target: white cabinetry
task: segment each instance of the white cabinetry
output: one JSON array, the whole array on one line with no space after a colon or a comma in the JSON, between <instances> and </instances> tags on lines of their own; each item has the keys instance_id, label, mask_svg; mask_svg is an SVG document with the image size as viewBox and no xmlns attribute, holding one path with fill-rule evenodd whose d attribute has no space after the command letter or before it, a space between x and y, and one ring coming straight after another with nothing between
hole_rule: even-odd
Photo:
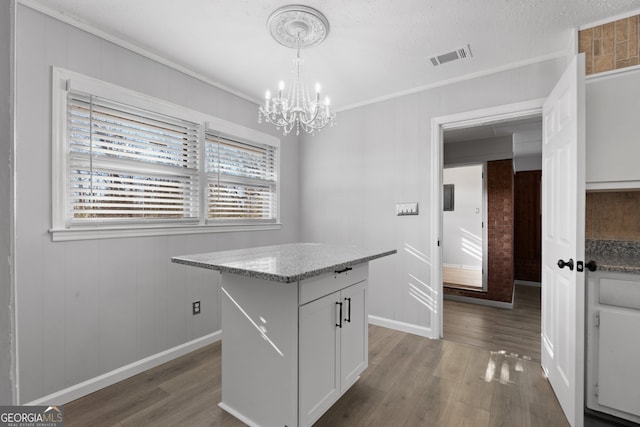
<instances>
[{"instance_id":1,"label":"white cabinetry","mask_svg":"<svg viewBox=\"0 0 640 427\"><path fill-rule=\"evenodd\" d=\"M300 425L311 425L357 380L368 364L366 304L366 280L355 284L300 306L299 323L299 382L300 404Z\"/></svg>"},{"instance_id":2,"label":"white cabinetry","mask_svg":"<svg viewBox=\"0 0 640 427\"><path fill-rule=\"evenodd\" d=\"M634 70L603 78L592 78L587 80L586 91L586 184L587 190L597 190L635 188L640 187L640 169L637 164L637 160L640 155L640 146L637 142L637 137L640 132L640 122L637 118L637 112L640 108L640 97L636 96L640 88L640 70Z\"/></svg>"},{"instance_id":3,"label":"white cabinetry","mask_svg":"<svg viewBox=\"0 0 640 427\"><path fill-rule=\"evenodd\" d=\"M383 251L350 246L309 243L288 244L172 257L172 262L221 271L222 357L222 395L219 406L250 426L279 427L307 427L317 420L358 378L368 365L368 340L367 283L369 261L396 253L396 249Z\"/></svg>"},{"instance_id":4,"label":"white cabinetry","mask_svg":"<svg viewBox=\"0 0 640 427\"><path fill-rule=\"evenodd\" d=\"M637 335L640 330L640 275L627 273L604 272L588 273L587 344L587 377L586 386L587 408L607 413L636 422L640 423L640 371L637 366L640 359L640 340Z\"/></svg>"},{"instance_id":5,"label":"white cabinetry","mask_svg":"<svg viewBox=\"0 0 640 427\"><path fill-rule=\"evenodd\" d=\"M222 396L221 407L249 425L256 426L310 426L353 384L368 365L367 263L361 263L337 272L317 276L294 283L283 283L233 274L222 274Z\"/></svg>"}]
</instances>

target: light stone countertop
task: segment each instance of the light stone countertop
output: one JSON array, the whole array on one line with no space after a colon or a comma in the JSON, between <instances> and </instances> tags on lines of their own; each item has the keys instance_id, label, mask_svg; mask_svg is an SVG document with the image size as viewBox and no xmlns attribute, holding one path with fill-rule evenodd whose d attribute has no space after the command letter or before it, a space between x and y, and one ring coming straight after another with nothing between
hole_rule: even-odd
<instances>
[{"instance_id":1,"label":"light stone countertop","mask_svg":"<svg viewBox=\"0 0 640 427\"><path fill-rule=\"evenodd\" d=\"M593 260L597 262L597 271L616 272L622 272L640 274L640 242L636 241L600 240L592 240L586 239L585 255L586 261Z\"/></svg>"},{"instance_id":2,"label":"light stone countertop","mask_svg":"<svg viewBox=\"0 0 640 427\"><path fill-rule=\"evenodd\" d=\"M172 262L257 278L286 283L294 282L330 272L338 271L350 266L397 253L397 249L384 250L344 245L333 245L314 243L296 243L290 244L196 254L172 257Z\"/></svg>"}]
</instances>

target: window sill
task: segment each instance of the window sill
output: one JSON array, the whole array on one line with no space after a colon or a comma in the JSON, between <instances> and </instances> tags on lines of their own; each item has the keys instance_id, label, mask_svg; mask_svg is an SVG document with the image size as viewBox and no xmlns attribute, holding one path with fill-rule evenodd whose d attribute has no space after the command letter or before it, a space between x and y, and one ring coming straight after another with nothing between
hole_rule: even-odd
<instances>
[{"instance_id":1,"label":"window sill","mask_svg":"<svg viewBox=\"0 0 640 427\"><path fill-rule=\"evenodd\" d=\"M119 238L161 236L195 234L201 234L229 232L264 231L281 229L282 223L270 223L268 224L238 224L216 225L161 226L133 227L118 226L108 227L99 227L91 228L87 227L70 229L53 229L49 230L53 242L65 241L88 240Z\"/></svg>"}]
</instances>

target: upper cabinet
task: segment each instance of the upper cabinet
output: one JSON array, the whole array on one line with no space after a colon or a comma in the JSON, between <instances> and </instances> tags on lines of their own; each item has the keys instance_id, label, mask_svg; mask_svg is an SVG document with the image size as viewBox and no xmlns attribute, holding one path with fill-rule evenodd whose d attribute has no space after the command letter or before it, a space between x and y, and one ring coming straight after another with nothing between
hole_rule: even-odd
<instances>
[{"instance_id":1,"label":"upper cabinet","mask_svg":"<svg viewBox=\"0 0 640 427\"><path fill-rule=\"evenodd\" d=\"M640 70L635 69L617 74L587 80L586 89L586 178L588 190L599 190L640 188L640 115Z\"/></svg>"},{"instance_id":2,"label":"upper cabinet","mask_svg":"<svg viewBox=\"0 0 640 427\"><path fill-rule=\"evenodd\" d=\"M607 22L582 27L578 33L578 43L579 51L585 54L585 61L587 78L586 91L586 177L588 190L607 190L640 188L640 171L637 160L640 154L640 120L637 113L640 109L640 99L638 95L640 87L640 15L634 12L627 16L619 16Z\"/></svg>"}]
</instances>

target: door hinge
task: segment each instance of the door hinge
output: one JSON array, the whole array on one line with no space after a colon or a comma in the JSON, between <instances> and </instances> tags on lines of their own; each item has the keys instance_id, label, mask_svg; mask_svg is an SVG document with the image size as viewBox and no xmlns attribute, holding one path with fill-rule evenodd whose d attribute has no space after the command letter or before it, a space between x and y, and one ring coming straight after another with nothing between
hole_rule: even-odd
<instances>
[{"instance_id":1,"label":"door hinge","mask_svg":"<svg viewBox=\"0 0 640 427\"><path fill-rule=\"evenodd\" d=\"M596 313L594 317L594 326L598 328L600 327L600 314L598 313Z\"/></svg>"},{"instance_id":2,"label":"door hinge","mask_svg":"<svg viewBox=\"0 0 640 427\"><path fill-rule=\"evenodd\" d=\"M599 395L599 386L600 385L596 384L594 386L594 394L597 398Z\"/></svg>"}]
</instances>

